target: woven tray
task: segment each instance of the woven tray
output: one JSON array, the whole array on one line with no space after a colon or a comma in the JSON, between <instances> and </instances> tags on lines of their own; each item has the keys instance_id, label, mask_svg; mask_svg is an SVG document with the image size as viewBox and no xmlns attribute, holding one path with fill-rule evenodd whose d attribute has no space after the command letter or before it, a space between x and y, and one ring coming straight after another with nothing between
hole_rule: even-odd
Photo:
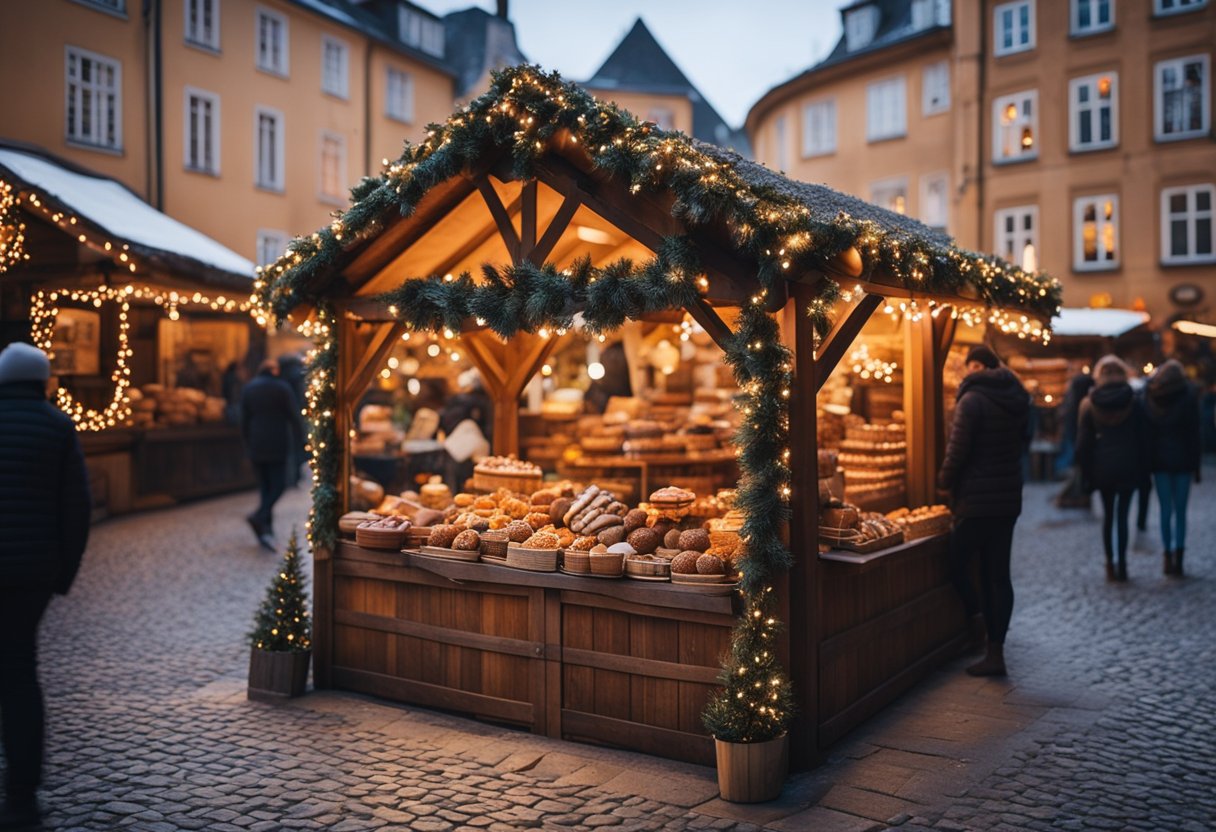
<instances>
[{"instance_id":1,"label":"woven tray","mask_svg":"<svg viewBox=\"0 0 1216 832\"><path fill-rule=\"evenodd\" d=\"M558 560L561 554L561 549L542 550L509 545L506 557L505 564L513 568L534 571L553 572L558 570Z\"/></svg>"},{"instance_id":2,"label":"woven tray","mask_svg":"<svg viewBox=\"0 0 1216 832\"><path fill-rule=\"evenodd\" d=\"M487 531L482 534L480 540L480 551L483 557L505 559L509 542L509 540L505 532L495 531Z\"/></svg>"},{"instance_id":3,"label":"woven tray","mask_svg":"<svg viewBox=\"0 0 1216 832\"><path fill-rule=\"evenodd\" d=\"M626 577L650 580L670 580L670 563L654 561L643 561L630 558L626 558L624 564Z\"/></svg>"},{"instance_id":4,"label":"woven tray","mask_svg":"<svg viewBox=\"0 0 1216 832\"><path fill-rule=\"evenodd\" d=\"M624 556L620 553L608 553L597 555L589 555L591 574L604 577L621 577L623 573L623 566Z\"/></svg>"},{"instance_id":5,"label":"woven tray","mask_svg":"<svg viewBox=\"0 0 1216 832\"><path fill-rule=\"evenodd\" d=\"M390 550L401 550L406 538L406 529L356 529L355 538L358 545L366 548Z\"/></svg>"},{"instance_id":6,"label":"woven tray","mask_svg":"<svg viewBox=\"0 0 1216 832\"><path fill-rule=\"evenodd\" d=\"M477 550L460 550L441 547L424 546L419 547L419 553L426 556L469 562L474 562L480 559L480 552Z\"/></svg>"},{"instance_id":7,"label":"woven tray","mask_svg":"<svg viewBox=\"0 0 1216 832\"><path fill-rule=\"evenodd\" d=\"M820 539L834 544L851 541L861 542L862 534L857 528L845 528L821 525L818 528L818 534Z\"/></svg>"},{"instance_id":8,"label":"woven tray","mask_svg":"<svg viewBox=\"0 0 1216 832\"><path fill-rule=\"evenodd\" d=\"M562 567L561 571L570 574L591 574L591 569L590 552L570 550L564 550L561 559Z\"/></svg>"},{"instance_id":9,"label":"woven tray","mask_svg":"<svg viewBox=\"0 0 1216 832\"><path fill-rule=\"evenodd\" d=\"M737 583L728 575L711 575L701 574L679 573L672 571L671 578L672 583L693 584L699 585L710 584L732 584Z\"/></svg>"},{"instance_id":10,"label":"woven tray","mask_svg":"<svg viewBox=\"0 0 1216 832\"><path fill-rule=\"evenodd\" d=\"M730 595L740 587L738 581L695 582L683 581L678 581L673 578L671 585L683 591L697 592L714 595ZM684 578L691 577L684 574ZM693 576L697 577L709 577L707 576ZM720 578L722 576L711 576Z\"/></svg>"}]
</instances>

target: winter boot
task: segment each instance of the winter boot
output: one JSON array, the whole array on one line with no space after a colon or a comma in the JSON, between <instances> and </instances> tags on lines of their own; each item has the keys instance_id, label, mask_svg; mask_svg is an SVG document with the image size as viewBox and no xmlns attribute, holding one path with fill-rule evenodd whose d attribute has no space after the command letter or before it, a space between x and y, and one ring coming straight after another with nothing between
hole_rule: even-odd
<instances>
[{"instance_id":1,"label":"winter boot","mask_svg":"<svg viewBox=\"0 0 1216 832\"><path fill-rule=\"evenodd\" d=\"M1175 570L1174 563L1174 554L1172 551L1166 550L1163 556L1163 574L1168 575L1173 575Z\"/></svg>"},{"instance_id":2,"label":"winter boot","mask_svg":"<svg viewBox=\"0 0 1216 832\"><path fill-rule=\"evenodd\" d=\"M1106 580L1111 583L1117 579L1117 575L1113 561L1109 560L1105 561L1106 575Z\"/></svg>"},{"instance_id":3,"label":"winter boot","mask_svg":"<svg viewBox=\"0 0 1216 832\"><path fill-rule=\"evenodd\" d=\"M1183 567L1184 548L1178 548L1173 553L1173 570L1172 574L1176 577L1180 577L1184 576Z\"/></svg>"},{"instance_id":4,"label":"winter boot","mask_svg":"<svg viewBox=\"0 0 1216 832\"><path fill-rule=\"evenodd\" d=\"M1118 562L1117 569L1117 580L1121 582L1126 582L1128 579L1127 564L1125 558L1121 558Z\"/></svg>"},{"instance_id":5,"label":"winter boot","mask_svg":"<svg viewBox=\"0 0 1216 832\"><path fill-rule=\"evenodd\" d=\"M966 672L974 677L1006 676L1006 667L1003 654L1003 644L988 642L985 658L981 661L966 668Z\"/></svg>"}]
</instances>

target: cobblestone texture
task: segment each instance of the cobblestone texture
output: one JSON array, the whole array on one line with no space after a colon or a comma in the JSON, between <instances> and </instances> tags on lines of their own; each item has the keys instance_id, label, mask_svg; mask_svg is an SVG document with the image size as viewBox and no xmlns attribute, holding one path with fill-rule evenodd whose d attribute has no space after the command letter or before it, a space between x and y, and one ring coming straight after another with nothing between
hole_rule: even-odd
<instances>
[{"instance_id":1,"label":"cobblestone texture","mask_svg":"<svg viewBox=\"0 0 1216 832\"><path fill-rule=\"evenodd\" d=\"M246 630L278 558L259 551L242 520L252 498L241 495L110 521L95 528L79 581L70 597L54 601L43 629L42 662L50 728L44 800L47 830L189 830L265 832L272 830L657 829L790 830L1216 830L1216 516L1211 466L1207 482L1194 492L1186 580L1163 578L1153 525L1131 556L1131 583L1113 586L1103 580L1096 518L1050 507L1051 486L1031 486L1015 546L1016 610L1008 645L1009 681L973 680L949 666L841 743L820 769L791 779L780 801L746 808L717 801L713 771L638 755L564 743L356 696L322 691L280 708L245 701ZM278 525L303 524L307 493L293 490L280 505ZM667 798L640 797L628 786L640 777L672 784Z\"/></svg>"}]
</instances>

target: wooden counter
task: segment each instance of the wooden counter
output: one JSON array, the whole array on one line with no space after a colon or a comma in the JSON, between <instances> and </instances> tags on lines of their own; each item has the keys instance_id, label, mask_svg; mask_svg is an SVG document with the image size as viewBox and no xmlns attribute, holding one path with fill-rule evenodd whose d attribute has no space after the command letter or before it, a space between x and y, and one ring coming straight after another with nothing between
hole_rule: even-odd
<instances>
[{"instance_id":1,"label":"wooden counter","mask_svg":"<svg viewBox=\"0 0 1216 832\"><path fill-rule=\"evenodd\" d=\"M667 584L529 572L491 564L459 562L402 553L369 550L343 540L326 568L332 571L332 634L318 633L331 652L328 685L521 726L549 736L595 742L703 764L714 764L713 744L701 724L701 711L716 679L738 612L737 594L712 595Z\"/></svg>"}]
</instances>

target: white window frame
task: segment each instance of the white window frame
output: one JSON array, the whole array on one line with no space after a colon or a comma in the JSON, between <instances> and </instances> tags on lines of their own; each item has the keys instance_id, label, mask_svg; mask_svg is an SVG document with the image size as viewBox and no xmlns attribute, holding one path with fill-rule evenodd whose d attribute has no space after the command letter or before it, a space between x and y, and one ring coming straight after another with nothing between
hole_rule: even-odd
<instances>
[{"instance_id":1,"label":"white window frame","mask_svg":"<svg viewBox=\"0 0 1216 832\"><path fill-rule=\"evenodd\" d=\"M415 87L412 73L389 65L386 72L385 103L385 117L406 124L413 124L415 117ZM402 92L395 101L394 78L397 77ZM394 104L401 104L402 110L398 111Z\"/></svg>"},{"instance_id":2,"label":"white window frame","mask_svg":"<svg viewBox=\"0 0 1216 832\"><path fill-rule=\"evenodd\" d=\"M834 97L804 103L802 110L802 158L810 158L834 154L837 150L837 113L836 100Z\"/></svg>"},{"instance_id":3,"label":"white window frame","mask_svg":"<svg viewBox=\"0 0 1216 832\"><path fill-rule=\"evenodd\" d=\"M790 139L788 125L788 118L784 112L777 115L774 121L773 139L774 143L774 160L778 171L783 172L789 170L791 160L789 151L790 145Z\"/></svg>"},{"instance_id":4,"label":"white window frame","mask_svg":"<svg viewBox=\"0 0 1216 832\"><path fill-rule=\"evenodd\" d=\"M324 34L322 41L321 65L322 71L322 92L344 100L349 100L349 82L350 50L349 44L344 40ZM336 77L331 77L327 61L331 49L339 58Z\"/></svg>"},{"instance_id":5,"label":"white window frame","mask_svg":"<svg viewBox=\"0 0 1216 832\"><path fill-rule=\"evenodd\" d=\"M1116 0L1070 0L1070 35L1075 37L1092 35L1113 30L1116 24ZM1109 14L1109 20L1105 23L1096 22L1098 17L1098 12L1102 3L1106 4ZM1090 12L1090 26L1082 27L1080 20L1082 6L1088 8Z\"/></svg>"},{"instance_id":6,"label":"white window frame","mask_svg":"<svg viewBox=\"0 0 1216 832\"><path fill-rule=\"evenodd\" d=\"M1166 188L1161 191L1161 263L1168 265L1184 265L1216 263L1216 185L1207 183ZM1184 255L1172 253L1171 223L1174 217L1179 217L1187 223L1187 251ZM1209 238L1213 250L1207 253L1199 253L1195 251L1197 239L1196 226L1199 219L1207 219L1209 223ZM1180 215L1171 214L1169 206L1170 198L1180 193L1186 196L1186 211ZM1201 192L1206 192L1209 200L1207 209L1201 211L1197 206L1197 195Z\"/></svg>"},{"instance_id":7,"label":"white window frame","mask_svg":"<svg viewBox=\"0 0 1216 832\"><path fill-rule=\"evenodd\" d=\"M1186 13L1198 10L1205 7L1208 4L1208 0L1154 0L1154 5L1153 12L1154 16L1163 16ZM1168 9L1165 5L1166 1L1172 3L1173 7Z\"/></svg>"},{"instance_id":8,"label":"white window frame","mask_svg":"<svg viewBox=\"0 0 1216 832\"><path fill-rule=\"evenodd\" d=\"M183 13L184 41L189 45L220 52L220 16L221 0L183 0ZM210 40L201 35L204 7L209 7L211 11L212 22ZM197 11L198 24L193 32L191 25L191 8L193 4Z\"/></svg>"},{"instance_id":9,"label":"white window frame","mask_svg":"<svg viewBox=\"0 0 1216 832\"><path fill-rule=\"evenodd\" d=\"M993 54L998 57L1033 50L1036 46L1036 0L1014 0L997 5L993 9ZM1006 12L1010 13L1013 29L1011 43L1008 47L1003 44L1005 28L1003 24ZM1020 22L1020 8L1028 8L1026 32L1027 38L1026 43L1018 43L1022 28Z\"/></svg>"},{"instance_id":10,"label":"white window frame","mask_svg":"<svg viewBox=\"0 0 1216 832\"><path fill-rule=\"evenodd\" d=\"M292 241L290 236L285 230L260 228L257 233L255 245L255 265L266 266L273 262L286 251L287 246Z\"/></svg>"},{"instance_id":11,"label":"white window frame","mask_svg":"<svg viewBox=\"0 0 1216 832\"><path fill-rule=\"evenodd\" d=\"M261 105L255 106L254 131L254 184L258 189L279 193L285 193L285 120L283 111ZM263 116L274 118L275 124L273 170L269 179L263 179L261 121Z\"/></svg>"},{"instance_id":12,"label":"white window frame","mask_svg":"<svg viewBox=\"0 0 1216 832\"><path fill-rule=\"evenodd\" d=\"M1038 112L1038 89L1017 92L998 97L993 101L993 139L992 156L994 164L1008 164L1032 160L1038 157L1040 140ZM1003 115L1011 103L1017 106L1018 118L1011 123L1017 134L1017 146L1021 152L1006 155L1004 151L1004 130ZM1030 126L1032 142L1030 150L1024 150L1021 141L1021 134L1026 126ZM1026 119L1024 103L1030 101L1031 116Z\"/></svg>"},{"instance_id":13,"label":"white window frame","mask_svg":"<svg viewBox=\"0 0 1216 832\"><path fill-rule=\"evenodd\" d=\"M907 80L904 74L872 82L867 85L866 100L866 124L867 142L875 142L901 138L907 136ZM887 104L894 104L893 115L883 111L879 120L874 117Z\"/></svg>"},{"instance_id":14,"label":"white window frame","mask_svg":"<svg viewBox=\"0 0 1216 832\"><path fill-rule=\"evenodd\" d=\"M870 185L870 202L879 207L904 215L908 215L909 201L909 182L907 176L897 176L874 181ZM902 194L904 203L902 212L896 207L879 200L889 194Z\"/></svg>"},{"instance_id":15,"label":"white window frame","mask_svg":"<svg viewBox=\"0 0 1216 832\"><path fill-rule=\"evenodd\" d=\"M1210 56L1206 54L1199 54L1155 62L1153 71L1154 81L1154 137L1157 142L1177 141L1206 136L1209 132L1211 121L1211 104L1212 84L1210 66ZM1163 76L1166 69L1172 67L1183 73L1187 64L1196 62L1201 63L1204 83L1200 96L1201 110L1201 128L1169 133L1164 131L1165 106L1163 84Z\"/></svg>"},{"instance_id":16,"label":"white window frame","mask_svg":"<svg viewBox=\"0 0 1216 832\"><path fill-rule=\"evenodd\" d=\"M121 60L69 45L65 49L64 80L64 130L65 140L73 145L113 152L123 152L122 64ZM96 65L104 65L113 70L114 83L112 89L103 88L94 80L86 86L79 78L73 79L69 73L73 55L76 59L77 71L82 67L82 61L89 61ZM73 134L70 113L74 104L79 124L83 101L86 96L92 96L91 109L93 115L91 136L80 132ZM98 130L97 112L105 112L104 99L109 93L114 96L114 124L102 123ZM106 138L112 125L115 140L111 143Z\"/></svg>"},{"instance_id":17,"label":"white window frame","mask_svg":"<svg viewBox=\"0 0 1216 832\"><path fill-rule=\"evenodd\" d=\"M334 131L322 130L319 135L318 156L318 199L329 204L343 205L347 202L348 190L347 157L347 144L345 135ZM326 151L330 141L337 145L337 165L335 186L332 191L327 189L327 167L329 156Z\"/></svg>"},{"instance_id":18,"label":"white window frame","mask_svg":"<svg viewBox=\"0 0 1216 832\"><path fill-rule=\"evenodd\" d=\"M1119 146L1119 95L1118 72L1110 71L1072 79L1069 83L1069 149L1074 152L1083 152L1106 149ZM1111 134L1108 139L1094 138L1100 131L1100 115L1103 105L1098 97L1098 85L1102 79L1110 79L1110 94L1109 101ZM1085 143L1081 142L1081 117L1084 110L1091 113L1091 141ZM1079 93L1082 88L1088 88L1090 92L1090 100L1083 105L1079 100Z\"/></svg>"},{"instance_id":19,"label":"white window frame","mask_svg":"<svg viewBox=\"0 0 1216 832\"><path fill-rule=\"evenodd\" d=\"M927 65L922 69L922 116L929 116L949 112L951 105L951 81L950 64L948 60L943 60ZM936 90L941 95L933 95ZM934 98L939 99L935 104Z\"/></svg>"},{"instance_id":20,"label":"white window frame","mask_svg":"<svg viewBox=\"0 0 1216 832\"><path fill-rule=\"evenodd\" d=\"M1037 252L1039 248L1039 210L1037 204L1025 204L1001 209L994 212L994 231L993 246L995 254L1014 264L1020 264L1026 244L1032 245ZM1014 227L1012 231L1006 229L1006 221L1009 217L1013 219ZM1030 229L1025 228L1027 217L1030 221Z\"/></svg>"},{"instance_id":21,"label":"white window frame","mask_svg":"<svg viewBox=\"0 0 1216 832\"><path fill-rule=\"evenodd\" d=\"M254 39L255 65L258 70L277 76L285 78L289 77L290 67L290 45L289 22L286 16L262 6L256 6L254 20ZM280 57L278 65L273 63L273 53L264 55L261 49L261 31L263 18L277 21L280 27L281 36Z\"/></svg>"},{"instance_id":22,"label":"white window frame","mask_svg":"<svg viewBox=\"0 0 1216 832\"><path fill-rule=\"evenodd\" d=\"M939 171L921 176L919 184L919 212L921 222L931 227L948 229L950 212L950 176L949 171ZM940 217L933 216L929 213L931 185L941 183L942 200Z\"/></svg>"},{"instance_id":23,"label":"white window frame","mask_svg":"<svg viewBox=\"0 0 1216 832\"><path fill-rule=\"evenodd\" d=\"M183 166L188 171L219 176L221 168L221 131L220 126L221 108L220 95L190 86L185 86L183 98ZM191 163L191 147L193 136L191 128L192 104L193 97L211 103L211 122L204 138L211 142L213 163L209 168L206 164L196 165Z\"/></svg>"},{"instance_id":24,"label":"white window frame","mask_svg":"<svg viewBox=\"0 0 1216 832\"><path fill-rule=\"evenodd\" d=\"M865 5L850 10L845 14L844 22L846 50L852 52L864 48L872 43L878 30L880 15L879 9L872 5Z\"/></svg>"},{"instance_id":25,"label":"white window frame","mask_svg":"<svg viewBox=\"0 0 1216 832\"><path fill-rule=\"evenodd\" d=\"M111 15L125 19L128 17L127 10L127 0L116 0L112 3L105 0L75 0L78 4L90 7Z\"/></svg>"},{"instance_id":26,"label":"white window frame","mask_svg":"<svg viewBox=\"0 0 1216 832\"><path fill-rule=\"evenodd\" d=\"M1119 268L1121 260L1121 252L1119 199L1117 194L1107 193L1078 197L1074 199L1073 221L1073 270L1088 272L1113 270ZM1098 260L1092 262L1084 260L1084 215L1086 207L1092 205L1095 210L1095 239L1097 244ZM1106 258L1105 229L1107 225L1113 226L1113 258ZM1108 199L1112 205L1111 219L1107 220L1102 209Z\"/></svg>"}]
</instances>

